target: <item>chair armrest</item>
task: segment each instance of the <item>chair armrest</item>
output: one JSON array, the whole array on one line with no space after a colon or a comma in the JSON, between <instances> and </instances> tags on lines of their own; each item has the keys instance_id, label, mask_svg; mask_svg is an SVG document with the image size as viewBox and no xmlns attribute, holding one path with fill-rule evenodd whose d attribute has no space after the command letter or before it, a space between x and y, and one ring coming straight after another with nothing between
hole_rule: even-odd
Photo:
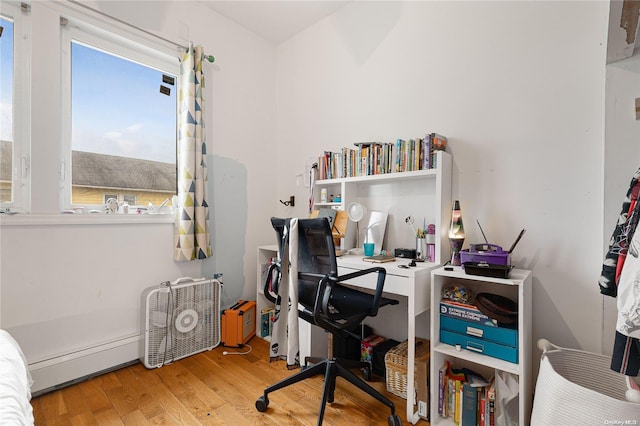
<instances>
[{"instance_id":1,"label":"chair armrest","mask_svg":"<svg viewBox=\"0 0 640 426\"><path fill-rule=\"evenodd\" d=\"M370 316L376 316L377 314L382 297L386 275L386 269L382 267L374 267L357 271L355 272L336 277L336 282L339 283L343 282L362 276L374 273L377 273L377 282L371 309L369 313Z\"/></svg>"},{"instance_id":2,"label":"chair armrest","mask_svg":"<svg viewBox=\"0 0 640 426\"><path fill-rule=\"evenodd\" d=\"M305 274L311 277L316 277L320 279L319 286L316 298L313 315L316 321L323 312L328 314L330 297L334 286L339 283L343 283L354 278L374 273L377 273L377 281L374 295L368 314L370 316L375 316L377 314L382 296L386 274L386 269L381 267L374 267L339 276L311 274Z\"/></svg>"}]
</instances>

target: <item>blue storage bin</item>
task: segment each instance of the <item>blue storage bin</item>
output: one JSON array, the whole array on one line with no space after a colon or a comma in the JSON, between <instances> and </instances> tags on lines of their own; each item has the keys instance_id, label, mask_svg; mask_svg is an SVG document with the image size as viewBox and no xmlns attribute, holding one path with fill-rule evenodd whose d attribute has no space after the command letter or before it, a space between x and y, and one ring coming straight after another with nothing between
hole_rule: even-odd
<instances>
[{"instance_id":1,"label":"blue storage bin","mask_svg":"<svg viewBox=\"0 0 640 426\"><path fill-rule=\"evenodd\" d=\"M514 363L518 363L518 352L517 348L508 346L469 336L441 329L440 332L440 341L447 344L454 345L459 345L464 349L470 350L476 352L499 359Z\"/></svg>"},{"instance_id":2,"label":"blue storage bin","mask_svg":"<svg viewBox=\"0 0 640 426\"><path fill-rule=\"evenodd\" d=\"M463 320L441 315L440 320L440 325L441 329L473 337L503 345L515 348L517 352L518 344L518 331L516 328L489 326L480 323Z\"/></svg>"}]
</instances>

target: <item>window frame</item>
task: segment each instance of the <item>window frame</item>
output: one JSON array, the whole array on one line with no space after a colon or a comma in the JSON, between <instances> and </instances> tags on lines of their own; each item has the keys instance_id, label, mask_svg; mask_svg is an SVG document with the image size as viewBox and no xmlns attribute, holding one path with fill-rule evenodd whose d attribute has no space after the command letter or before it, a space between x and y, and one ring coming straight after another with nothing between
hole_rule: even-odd
<instances>
[{"instance_id":1,"label":"window frame","mask_svg":"<svg viewBox=\"0 0 640 426\"><path fill-rule=\"evenodd\" d=\"M102 21L97 25L94 21L75 18L61 17L61 71L62 117L60 179L60 204L61 210L73 210L84 209L88 211L100 207L96 204L82 204L72 203L72 143L71 139L72 131L72 67L71 58L72 42L76 42L94 49L102 50L107 53L146 66L151 67L167 74L178 76L180 67L178 52L178 47L168 48L164 45L144 36L134 34L119 27ZM176 125L175 145L177 157L177 147L178 129ZM177 77L174 90L179 91L179 81ZM178 99L176 95L176 122L178 111ZM134 208L129 212L135 212Z\"/></svg>"},{"instance_id":2,"label":"window frame","mask_svg":"<svg viewBox=\"0 0 640 426\"><path fill-rule=\"evenodd\" d=\"M17 212L30 212L30 189L31 181L30 158L31 134L30 122L31 100L31 57L32 53L30 8L29 4L12 1L1 1L0 6L0 14L5 19L13 21L13 37L14 41L13 50L13 88L12 111L13 128L12 155L12 200L8 202L0 202L0 208L7 209Z\"/></svg>"}]
</instances>

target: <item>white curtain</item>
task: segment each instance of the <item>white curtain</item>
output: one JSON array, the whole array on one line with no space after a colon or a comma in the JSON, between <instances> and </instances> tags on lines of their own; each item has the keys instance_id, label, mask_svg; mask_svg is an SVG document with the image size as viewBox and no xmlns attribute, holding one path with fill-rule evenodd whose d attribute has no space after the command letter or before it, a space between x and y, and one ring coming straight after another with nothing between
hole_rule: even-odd
<instances>
[{"instance_id":1,"label":"white curtain","mask_svg":"<svg viewBox=\"0 0 640 426\"><path fill-rule=\"evenodd\" d=\"M188 261L196 259L204 259L212 255L209 230L209 208L207 198L207 178L205 122L203 90L204 86L204 74L202 69L203 51L202 45L194 48L191 44L181 60L179 92L178 93L178 114L177 197L175 231L174 260L179 261Z\"/></svg>"}]
</instances>

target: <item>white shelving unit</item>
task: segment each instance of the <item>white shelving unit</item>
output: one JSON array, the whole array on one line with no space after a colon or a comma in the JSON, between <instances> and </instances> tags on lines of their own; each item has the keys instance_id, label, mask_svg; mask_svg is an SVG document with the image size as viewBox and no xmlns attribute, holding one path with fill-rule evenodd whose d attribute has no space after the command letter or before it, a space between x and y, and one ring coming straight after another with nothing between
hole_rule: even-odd
<instances>
[{"instance_id":1,"label":"white shelving unit","mask_svg":"<svg viewBox=\"0 0 640 426\"><path fill-rule=\"evenodd\" d=\"M263 287L265 279L265 275L271 259L278 257L278 250L277 245L273 245L259 246L257 250L257 275L256 298L256 334L259 338L261 335L261 315L262 309L274 305L264 296ZM270 340L268 337L264 340Z\"/></svg>"},{"instance_id":2,"label":"white shelving unit","mask_svg":"<svg viewBox=\"0 0 640 426\"><path fill-rule=\"evenodd\" d=\"M519 389L519 400L518 425L525 426L529 424L532 405L532 351L531 342L532 336L531 271L513 269L509 279L486 277L466 274L460 267L453 267L452 272L441 268L431 271L431 324L430 391L430 417L432 425L455 425L452 417L441 417L438 413L438 395L439 369L448 359L455 368L466 367L490 377L500 370L517 376ZM454 346L440 342L440 315L439 306L442 288L454 284L460 285L471 290L476 294L483 292L497 294L510 298L518 303L518 363L512 363L464 349L458 352Z\"/></svg>"},{"instance_id":3,"label":"white shelving unit","mask_svg":"<svg viewBox=\"0 0 640 426\"><path fill-rule=\"evenodd\" d=\"M397 268L397 262L382 265L390 270L388 277L388 295L406 298L407 311L401 315L389 316L389 309L381 311L376 320L390 324L393 331L385 336L399 340L415 337L416 323L422 313L425 317L430 306L429 299L430 270L448 261L450 254L448 231L452 205L451 189L452 158L448 152L438 151L436 160L437 168L433 169L316 181L314 189L314 209L331 208L345 211L350 203L356 201L364 205L368 211L380 211L388 214L385 237L384 249L391 250L398 248L415 248L415 235L404 219L410 215L415 218L415 227L419 228L432 223L436 225L435 263L424 262L417 267L406 270ZM263 294L263 271L270 258L277 256L277 245L258 246L257 259L257 284L256 299L258 316L262 309L270 304ZM321 349L326 351L326 335L302 323L300 335L300 355L322 355ZM346 256L338 259L339 272L373 266L361 260L361 256ZM344 248L352 248L355 241L355 226L348 225ZM414 424L420 419L410 403L407 408L407 421ZM327 202L320 202L322 188L327 190ZM415 349L410 347L408 357L413 360ZM340 202L330 201L340 194ZM367 286L372 283L352 283ZM256 330L260 330L260 318ZM430 336L418 335L425 338Z\"/></svg>"},{"instance_id":4,"label":"white shelving unit","mask_svg":"<svg viewBox=\"0 0 640 426\"><path fill-rule=\"evenodd\" d=\"M415 236L410 227L405 222L405 217L412 216L415 220L415 228L422 228L423 224L436 224L436 254L435 263L442 264L448 260L450 249L448 238L448 229L451 216L451 175L452 159L450 154L444 151L438 151L436 160L437 168L433 169L323 180L316 181L314 191L314 209L329 208L346 211L350 203L357 201L364 205L367 211L379 211L388 214L384 249L407 248L416 248ZM350 223L346 233L345 242L347 249L355 246L355 227ZM327 189L327 202L321 202L321 189ZM339 196L340 201L331 201Z\"/></svg>"}]
</instances>

